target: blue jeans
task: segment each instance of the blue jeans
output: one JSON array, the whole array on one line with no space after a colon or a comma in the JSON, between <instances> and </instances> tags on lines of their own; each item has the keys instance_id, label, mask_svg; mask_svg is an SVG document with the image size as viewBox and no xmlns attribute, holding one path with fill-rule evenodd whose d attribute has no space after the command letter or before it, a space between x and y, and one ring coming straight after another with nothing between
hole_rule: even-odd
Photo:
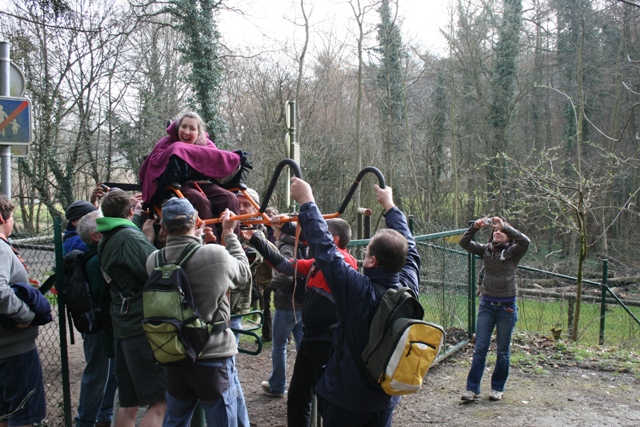
<instances>
[{"instance_id":1,"label":"blue jeans","mask_svg":"<svg viewBox=\"0 0 640 427\"><path fill-rule=\"evenodd\" d=\"M77 416L75 418L75 426L80 427L92 427L97 422L104 423L112 421L114 397L117 386L114 360L107 357L103 350L103 331L96 334L83 334L83 343L86 365L82 376Z\"/></svg>"},{"instance_id":2,"label":"blue jeans","mask_svg":"<svg viewBox=\"0 0 640 427\"><path fill-rule=\"evenodd\" d=\"M482 377L485 369L487 352L489 348L494 327L497 329L497 361L491 379L491 389L503 392L509 374L510 362L510 344L513 330L517 320L517 303L503 303L497 305L481 300L478 309L476 339L471 368L467 378L467 389L479 395Z\"/></svg>"},{"instance_id":3,"label":"blue jeans","mask_svg":"<svg viewBox=\"0 0 640 427\"><path fill-rule=\"evenodd\" d=\"M203 387L203 377L189 382L189 376L197 375L199 369L197 364L186 368L180 368L178 375L185 371L184 379L187 383L176 386L183 391L191 386L198 390L192 390L190 398L175 397L168 392L166 393L167 409L162 427L188 427L197 403L200 402L208 426L250 427L249 418L244 397L233 358L229 357L219 364L219 369L226 369L226 374L220 377L224 382L228 377L228 388L220 393L222 397L210 400L200 400L198 395L206 394L211 395L210 390L217 385L212 383L210 387ZM206 365L207 369L215 369L215 366L210 363ZM167 377L172 378L168 371ZM205 374L210 371L202 370ZM204 375L212 378L210 375Z\"/></svg>"},{"instance_id":4,"label":"blue jeans","mask_svg":"<svg viewBox=\"0 0 640 427\"><path fill-rule=\"evenodd\" d=\"M289 339L292 332L297 351L303 336L303 324L301 318L301 310L296 310L294 319L294 310L280 309L276 309L273 316L272 335L272 371L269 380L270 389L275 393L282 394L286 393L286 368L287 364L286 357L286 349Z\"/></svg>"}]
</instances>

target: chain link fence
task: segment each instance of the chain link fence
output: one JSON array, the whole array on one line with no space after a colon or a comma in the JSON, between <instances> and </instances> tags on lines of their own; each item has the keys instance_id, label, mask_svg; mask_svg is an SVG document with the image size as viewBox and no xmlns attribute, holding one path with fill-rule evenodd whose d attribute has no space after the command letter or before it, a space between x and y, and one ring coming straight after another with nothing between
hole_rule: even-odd
<instances>
[{"instance_id":1,"label":"chain link fence","mask_svg":"<svg viewBox=\"0 0 640 427\"><path fill-rule=\"evenodd\" d=\"M475 326L475 278L481 262L472 262L467 252L458 247L459 239L466 229L438 232L446 227L410 223L415 230L417 246L421 257L420 288L420 300L425 310L425 320L442 325L446 332L445 345L439 359L444 358L469 342ZM519 291L519 318L516 329L534 334L569 339L575 309L575 278L522 266L517 276ZM607 346L640 348L640 297L636 294L621 294L616 288L606 291L606 308L602 311L601 284L588 280L584 285L579 328L579 342L588 345L602 343ZM69 388L70 376L68 366L67 341L61 337L61 332L66 335L66 322L60 318L57 295L49 291L46 295L55 311L54 321L40 328L38 347L42 364L47 400L47 417L39 426L71 426L73 408ZM57 217L52 225L39 234L14 236L13 243L29 266L29 277L36 283L44 283L55 270L57 253L61 260L61 219ZM358 259L362 259L368 240L353 240L349 246L351 253ZM626 308L619 303L626 303Z\"/></svg>"},{"instance_id":2,"label":"chain link fence","mask_svg":"<svg viewBox=\"0 0 640 427\"><path fill-rule=\"evenodd\" d=\"M477 302L475 291L475 282L482 263L477 259L472 260L468 253L459 247L458 242L465 229L446 231L447 227L434 224L415 224L410 220L410 225L414 231L421 259L420 301L425 309L425 319L442 325L446 333L445 347L441 358L467 344L475 331L475 321ZM590 280L584 280L580 308L577 342L589 346L601 345L629 349L640 349L640 290L637 283L616 283L615 287L602 286L600 278L616 276L604 267L602 272L589 272ZM557 339L570 340L574 324L574 315L578 307L576 303L576 278L527 266L528 262L538 265L531 253L522 260L517 276L519 318L515 329L529 334ZM354 256L360 260L368 239L352 242Z\"/></svg>"},{"instance_id":3,"label":"chain link fence","mask_svg":"<svg viewBox=\"0 0 640 427\"><path fill-rule=\"evenodd\" d=\"M588 346L603 345L609 347L636 349L640 348L640 294L629 287L611 288L591 279L583 281L581 301L579 305L579 321L577 327L577 342ZM575 325L574 317L578 307L576 300L577 289L576 278L525 266L521 266L517 275L519 294L518 300L519 318L516 329L537 335L543 335L558 339L570 340ZM603 268L602 277L607 277L606 268Z\"/></svg>"},{"instance_id":4,"label":"chain link fence","mask_svg":"<svg viewBox=\"0 0 640 427\"><path fill-rule=\"evenodd\" d=\"M409 218L410 228L415 230L417 248L421 258L420 285L420 300L425 310L424 320L441 325L445 331L445 343L439 359L444 358L469 342L472 307L470 303L469 292L469 278L468 253L458 246L458 241L466 229L439 232L423 235L417 235L426 226L416 224ZM351 254L358 259L363 259L364 251L369 240L353 240L349 245ZM433 224L428 227L429 231L435 230L439 228Z\"/></svg>"},{"instance_id":5,"label":"chain link fence","mask_svg":"<svg viewBox=\"0 0 640 427\"><path fill-rule=\"evenodd\" d=\"M58 314L58 300L55 290L47 292L45 296L51 304L53 311L53 322L39 327L39 333L37 344L42 366L47 404L47 417L38 426L63 426L65 418L65 394L63 384L68 384L69 379L68 368L64 373L62 360L66 360L66 342L63 344L60 338L60 318ZM40 286L54 273L56 262L56 246L54 242L54 224L45 227L39 234L16 233L12 238L12 244L18 251L29 267L28 274L32 285ZM61 253L61 246L58 251Z\"/></svg>"}]
</instances>

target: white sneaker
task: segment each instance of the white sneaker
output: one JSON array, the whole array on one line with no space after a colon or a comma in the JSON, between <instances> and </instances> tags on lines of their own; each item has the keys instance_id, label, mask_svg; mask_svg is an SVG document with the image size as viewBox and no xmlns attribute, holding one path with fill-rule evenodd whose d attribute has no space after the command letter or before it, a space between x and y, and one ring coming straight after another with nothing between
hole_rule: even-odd
<instances>
[{"instance_id":1,"label":"white sneaker","mask_svg":"<svg viewBox=\"0 0 640 427\"><path fill-rule=\"evenodd\" d=\"M480 397L480 395L475 393L474 392L470 390L466 390L461 396L461 400L466 401L474 401L479 399Z\"/></svg>"},{"instance_id":2,"label":"white sneaker","mask_svg":"<svg viewBox=\"0 0 640 427\"><path fill-rule=\"evenodd\" d=\"M502 400L503 394L504 393L496 390L491 390L489 398L492 401L498 401Z\"/></svg>"}]
</instances>

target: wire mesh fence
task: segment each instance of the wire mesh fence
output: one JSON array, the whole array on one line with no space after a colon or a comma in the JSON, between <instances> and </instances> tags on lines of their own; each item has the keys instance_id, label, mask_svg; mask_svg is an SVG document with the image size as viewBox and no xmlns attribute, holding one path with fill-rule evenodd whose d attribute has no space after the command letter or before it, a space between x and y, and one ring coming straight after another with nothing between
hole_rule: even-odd
<instances>
[{"instance_id":1,"label":"wire mesh fence","mask_svg":"<svg viewBox=\"0 0 640 427\"><path fill-rule=\"evenodd\" d=\"M421 224L415 227L417 247L421 257L420 288L420 300L425 310L425 320L443 325L446 335L442 358L468 343L473 331L475 315L475 271L481 267L479 262L473 267L467 252L458 247L458 241L466 229L438 232L439 226ZM518 300L519 318L516 329L530 333L568 339L572 326L572 319L576 309L575 279L546 271L524 267L517 274L519 293ZM581 302L578 341L588 345L597 345L601 339L606 346L640 348L640 327L637 320L640 316L640 297L633 295L620 295L620 300L626 303L626 310L607 292L603 335L602 324L601 288L596 281L585 283ZM39 426L70 426L72 406L69 391L69 372L67 366L67 340L59 333L67 327L59 317L57 296L51 291L47 295L55 311L54 321L40 328L38 347L42 364L47 400L47 417ZM61 234L59 217L56 224L35 236L21 235L12 242L30 267L29 276L36 283L42 283L55 271L56 251L61 255L61 239L54 245L54 232ZM349 250L358 259L362 259L368 240L358 240L351 243ZM425 230L431 234L418 235Z\"/></svg>"},{"instance_id":2,"label":"wire mesh fence","mask_svg":"<svg viewBox=\"0 0 640 427\"><path fill-rule=\"evenodd\" d=\"M420 299L425 309L425 319L442 325L447 333L443 356L467 343L474 331L477 301L475 293L475 280L482 263L478 258L472 265L467 252L458 247L458 241L466 229L437 232L444 228L433 224L413 224L421 260L421 274ZM532 334L547 336L554 339L571 339L575 313L578 308L576 301L576 278L529 267L525 256L517 274L519 319L515 329ZM577 342L589 346L598 345L635 349L640 348L640 292L633 292L637 287L605 289L605 305L603 305L601 280L585 280L579 306L580 315L577 327ZM353 242L358 249L353 252L359 258L368 240ZM418 235L425 230L431 234ZM608 276L605 270L599 277Z\"/></svg>"},{"instance_id":3,"label":"wire mesh fence","mask_svg":"<svg viewBox=\"0 0 640 427\"><path fill-rule=\"evenodd\" d=\"M68 380L68 372L63 372L61 361L62 360L60 332L59 334L60 321L58 317L58 304L57 295L50 290L45 295L50 302L54 313L53 322L39 327L39 333L37 344L42 366L47 404L47 417L38 425L43 426L64 426L64 401L63 382ZM12 239L12 244L18 251L29 267L28 274L33 285L40 286L55 271L55 258L54 229L52 225L36 235L31 235L23 233L19 236Z\"/></svg>"},{"instance_id":4,"label":"wire mesh fence","mask_svg":"<svg viewBox=\"0 0 640 427\"><path fill-rule=\"evenodd\" d=\"M448 232L438 233L416 237L418 250L421 257L421 275L420 300L425 310L425 320L440 324L445 330L445 341L444 354L448 354L467 342L470 336L469 332L470 310L468 290L468 270L467 253L459 248L457 243L464 230L459 230Z\"/></svg>"},{"instance_id":5,"label":"wire mesh fence","mask_svg":"<svg viewBox=\"0 0 640 427\"><path fill-rule=\"evenodd\" d=\"M583 282L581 302L577 303L577 287L575 277L560 276L555 273L521 266L517 276L519 293L518 300L519 318L516 328L533 334L549 336L555 339L571 339L572 331L576 327L574 318L577 310L579 310L579 318L577 326L577 342L588 346L601 345L635 349L640 348L640 295L605 287L604 305L602 295L602 284L589 280Z\"/></svg>"},{"instance_id":6,"label":"wire mesh fence","mask_svg":"<svg viewBox=\"0 0 640 427\"><path fill-rule=\"evenodd\" d=\"M445 331L445 342L440 358L444 357L469 341L470 307L469 302L468 269L467 252L462 250L458 245L459 237L467 230L463 229L416 236L417 248L421 258L420 285L420 300L425 310L424 320L441 325ZM351 253L358 259L362 259L368 240L351 241L350 247Z\"/></svg>"}]
</instances>

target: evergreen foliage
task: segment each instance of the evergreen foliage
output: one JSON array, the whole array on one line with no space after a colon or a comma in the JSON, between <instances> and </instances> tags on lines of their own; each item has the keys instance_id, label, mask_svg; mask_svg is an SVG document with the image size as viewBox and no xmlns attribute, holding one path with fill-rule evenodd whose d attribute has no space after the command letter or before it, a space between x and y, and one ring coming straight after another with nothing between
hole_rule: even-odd
<instances>
[{"instance_id":1,"label":"evergreen foliage","mask_svg":"<svg viewBox=\"0 0 640 427\"><path fill-rule=\"evenodd\" d=\"M517 60L520 49L520 42L522 26L522 7L521 0L503 0L502 22L497 29L498 41L495 47L495 58L491 75L491 99L489 121L493 129L493 137L489 154L491 158L488 168L488 194L497 196L492 211L502 213L507 202L503 190L508 178L508 171L506 163L501 155L509 151L507 131L511 121L511 112L513 107L515 84L517 77Z\"/></svg>"},{"instance_id":2,"label":"evergreen foliage","mask_svg":"<svg viewBox=\"0 0 640 427\"><path fill-rule=\"evenodd\" d=\"M380 62L377 67L376 82L378 90L378 106L381 118L381 128L386 166L389 181L394 182L398 174L397 166L391 161L403 148L401 131L404 114L404 81L402 61L405 56L400 31L395 19L391 12L390 0L383 0L378 9L380 17L380 22L377 26L377 35L378 47L374 50L378 53Z\"/></svg>"},{"instance_id":3,"label":"evergreen foliage","mask_svg":"<svg viewBox=\"0 0 640 427\"><path fill-rule=\"evenodd\" d=\"M181 50L183 54L183 61L191 65L190 75L185 76L193 91L193 97L189 106L199 113L207 125L207 129L212 140L222 137L226 132L226 124L219 111L220 107L220 93L223 77L223 68L220 56L220 35L217 24L217 14L221 2L217 0L173 0L169 11L178 23L177 28L184 36L184 40Z\"/></svg>"}]
</instances>

